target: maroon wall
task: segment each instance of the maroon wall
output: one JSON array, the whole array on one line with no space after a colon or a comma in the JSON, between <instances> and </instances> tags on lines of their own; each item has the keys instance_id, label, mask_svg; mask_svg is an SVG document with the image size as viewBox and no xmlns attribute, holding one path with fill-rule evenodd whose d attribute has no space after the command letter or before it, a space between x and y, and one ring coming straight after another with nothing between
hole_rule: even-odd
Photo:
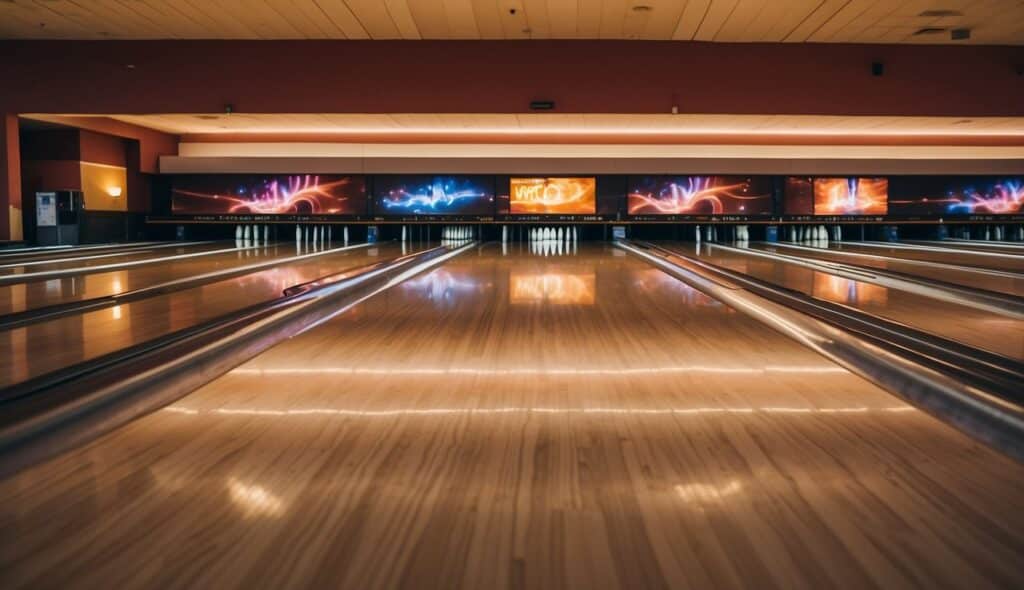
<instances>
[{"instance_id":1,"label":"maroon wall","mask_svg":"<svg viewBox=\"0 0 1024 590\"><path fill-rule=\"evenodd\" d=\"M628 41L511 41L489 42L435 41L134 41L112 42L50 41L0 41L0 77L6 89L0 96L0 112L95 113L220 112L228 102L240 112L525 112L531 99L555 99L559 112L598 113L668 113L673 103L686 113L855 114L859 115L1024 116L1024 47L823 45L819 44L726 44ZM885 63L885 76L872 77L869 64L876 59Z\"/></svg>"},{"instance_id":2,"label":"maroon wall","mask_svg":"<svg viewBox=\"0 0 1024 590\"><path fill-rule=\"evenodd\" d=\"M126 147L125 140L121 138L86 130L80 130L80 153L82 161L106 165L126 167Z\"/></svg>"}]
</instances>

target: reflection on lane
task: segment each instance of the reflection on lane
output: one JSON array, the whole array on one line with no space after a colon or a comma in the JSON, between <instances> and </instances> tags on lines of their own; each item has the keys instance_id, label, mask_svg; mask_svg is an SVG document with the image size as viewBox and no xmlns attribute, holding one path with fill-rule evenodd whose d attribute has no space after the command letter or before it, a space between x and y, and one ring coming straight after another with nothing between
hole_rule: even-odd
<instances>
[{"instance_id":1,"label":"reflection on lane","mask_svg":"<svg viewBox=\"0 0 1024 590\"><path fill-rule=\"evenodd\" d=\"M1012 358L1024 359L1024 321L978 310L969 307L871 283L838 276L784 260L767 258L762 250L759 256L749 256L744 253L719 247L711 243L698 247L699 257L727 269L826 301L846 305L941 336ZM682 251L689 250L688 244L669 244L672 249Z\"/></svg>"},{"instance_id":2,"label":"reflection on lane","mask_svg":"<svg viewBox=\"0 0 1024 590\"><path fill-rule=\"evenodd\" d=\"M767 586L909 587L962 579L984 588L987 571L1015 581L1021 536L1021 468L838 366L633 258L605 248L581 246L578 255L553 258L522 252L502 257L496 244L454 258L408 284L380 293L318 327L282 343L188 396L92 444L0 483L0 520L19 538L0 552L0 571L18 587L111 587L129 571L140 586L166 587L181 579L200 587L370 587L423 586L489 588L528 587L721 587L756 578ZM878 526L896 527L894 535L873 535Z\"/></svg>"},{"instance_id":3,"label":"reflection on lane","mask_svg":"<svg viewBox=\"0 0 1024 590\"><path fill-rule=\"evenodd\" d=\"M814 271L813 280L812 296L824 300L845 304L852 304L856 306L885 306L888 299L888 289L882 286L861 282L830 274Z\"/></svg>"}]
</instances>

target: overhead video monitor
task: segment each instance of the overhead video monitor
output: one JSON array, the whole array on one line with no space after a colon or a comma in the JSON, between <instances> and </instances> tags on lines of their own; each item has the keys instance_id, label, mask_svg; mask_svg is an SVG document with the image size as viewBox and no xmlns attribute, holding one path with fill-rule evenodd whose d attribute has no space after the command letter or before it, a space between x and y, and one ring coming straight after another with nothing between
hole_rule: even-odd
<instances>
[{"instance_id":1,"label":"overhead video monitor","mask_svg":"<svg viewBox=\"0 0 1024 590\"><path fill-rule=\"evenodd\" d=\"M935 177L903 176L890 178L890 191L889 210L891 214L901 216L1012 215L1024 215L1024 177L966 176L939 176Z\"/></svg>"},{"instance_id":2,"label":"overhead video monitor","mask_svg":"<svg viewBox=\"0 0 1024 590\"><path fill-rule=\"evenodd\" d=\"M511 214L535 215L539 214L582 215L594 215L596 211L596 181L594 177L512 177L510 181L509 210Z\"/></svg>"},{"instance_id":3,"label":"overhead video monitor","mask_svg":"<svg viewBox=\"0 0 1024 590\"><path fill-rule=\"evenodd\" d=\"M628 214L633 215L768 215L773 214L772 182L771 177L761 176L642 176L630 177L628 192Z\"/></svg>"},{"instance_id":4,"label":"overhead video monitor","mask_svg":"<svg viewBox=\"0 0 1024 590\"><path fill-rule=\"evenodd\" d=\"M783 194L783 205L782 210L784 215L798 216L810 216L814 214L814 193L813 178L809 177L799 177L792 176L786 177Z\"/></svg>"},{"instance_id":5,"label":"overhead video monitor","mask_svg":"<svg viewBox=\"0 0 1024 590\"><path fill-rule=\"evenodd\" d=\"M365 177L348 175L291 174L287 175L192 175L175 177L172 183L171 195L172 213L178 215L234 214L270 215L309 214L364 215L367 209Z\"/></svg>"},{"instance_id":6,"label":"overhead video monitor","mask_svg":"<svg viewBox=\"0 0 1024 590\"><path fill-rule=\"evenodd\" d=\"M814 214L820 216L852 216L885 215L888 210L888 178L838 177L836 178L815 178L813 186L814 190Z\"/></svg>"},{"instance_id":7,"label":"overhead video monitor","mask_svg":"<svg viewBox=\"0 0 1024 590\"><path fill-rule=\"evenodd\" d=\"M382 175L374 177L374 214L383 216L432 215L494 215L494 194L493 177L477 175Z\"/></svg>"}]
</instances>

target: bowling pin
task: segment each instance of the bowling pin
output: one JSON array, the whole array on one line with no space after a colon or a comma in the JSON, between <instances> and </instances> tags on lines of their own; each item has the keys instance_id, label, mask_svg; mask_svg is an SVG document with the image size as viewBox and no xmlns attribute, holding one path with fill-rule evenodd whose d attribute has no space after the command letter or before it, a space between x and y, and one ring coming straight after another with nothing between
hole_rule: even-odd
<instances>
[{"instance_id":1,"label":"bowling pin","mask_svg":"<svg viewBox=\"0 0 1024 590\"><path fill-rule=\"evenodd\" d=\"M508 241L508 230L507 226L502 225L501 242L505 245Z\"/></svg>"},{"instance_id":2,"label":"bowling pin","mask_svg":"<svg viewBox=\"0 0 1024 590\"><path fill-rule=\"evenodd\" d=\"M349 230L347 226L343 226L343 245L347 245L349 241Z\"/></svg>"},{"instance_id":3,"label":"bowling pin","mask_svg":"<svg viewBox=\"0 0 1024 590\"><path fill-rule=\"evenodd\" d=\"M401 240L404 244L405 243L407 239L407 235L406 226L403 225L401 229Z\"/></svg>"},{"instance_id":4,"label":"bowling pin","mask_svg":"<svg viewBox=\"0 0 1024 590\"><path fill-rule=\"evenodd\" d=\"M297 243L301 242L302 235L300 226L296 224L295 229L295 240Z\"/></svg>"}]
</instances>

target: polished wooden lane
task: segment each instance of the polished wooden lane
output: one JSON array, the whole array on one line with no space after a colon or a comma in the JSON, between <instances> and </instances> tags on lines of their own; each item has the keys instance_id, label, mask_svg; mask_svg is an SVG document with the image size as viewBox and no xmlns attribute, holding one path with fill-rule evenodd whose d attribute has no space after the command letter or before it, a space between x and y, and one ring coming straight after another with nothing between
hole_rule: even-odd
<instances>
[{"instance_id":1,"label":"polished wooden lane","mask_svg":"<svg viewBox=\"0 0 1024 590\"><path fill-rule=\"evenodd\" d=\"M573 256L538 257L488 246L369 300L310 332L282 344L182 400L79 450L0 482L0 568L7 588L738 588L1019 587L1024 580L1024 468L792 342L621 252L594 248Z\"/></svg>"},{"instance_id":2,"label":"polished wooden lane","mask_svg":"<svg viewBox=\"0 0 1024 590\"><path fill-rule=\"evenodd\" d=\"M90 255L78 256L61 256L50 258L44 261L33 261L21 264L16 263L3 265L0 269L0 276L9 277L25 274L74 269L89 269L95 267L168 257L177 255L216 251L235 247L235 241L222 241L213 243L184 244L175 248L141 248L111 253L102 252Z\"/></svg>"},{"instance_id":3,"label":"polished wooden lane","mask_svg":"<svg viewBox=\"0 0 1024 590\"><path fill-rule=\"evenodd\" d=\"M848 279L783 261L744 255L708 244L700 247L700 256L708 261L736 271L822 299L843 304L938 335L1017 359L1024 359L1024 322L995 314L991 314L965 306L936 300L920 295L869 283ZM696 252L694 244L679 243L668 246L681 251Z\"/></svg>"},{"instance_id":4,"label":"polished wooden lane","mask_svg":"<svg viewBox=\"0 0 1024 590\"><path fill-rule=\"evenodd\" d=\"M894 257L872 258L844 255L844 251L831 248L789 248L784 244L776 245L763 243L750 246L758 250L775 251L781 254L803 257L815 260L823 260L893 271L907 275L931 279L968 287L984 289L1020 297L1024 297L1024 272L1019 273L1019 278L988 274L982 269L966 265L946 266L927 266L919 262L938 262L944 265L957 264L939 260L917 261Z\"/></svg>"},{"instance_id":5,"label":"polished wooden lane","mask_svg":"<svg viewBox=\"0 0 1024 590\"><path fill-rule=\"evenodd\" d=\"M873 245L859 244L855 242L843 242L836 244L830 244L829 248L838 250L888 256L907 259L929 261L1009 271L1024 271L1024 256L1014 255L1008 255L1004 252L988 252L967 248L936 246L942 250L934 249L902 248L875 244Z\"/></svg>"},{"instance_id":6,"label":"polished wooden lane","mask_svg":"<svg viewBox=\"0 0 1024 590\"><path fill-rule=\"evenodd\" d=\"M0 314L13 313L46 306L121 293L177 279L317 251L310 244L304 244L300 246L287 242L280 242L256 249L243 249L200 257L174 260L159 264L145 265L113 271L100 272L8 285L0 285ZM341 247L340 243L334 242L327 247Z\"/></svg>"},{"instance_id":7,"label":"polished wooden lane","mask_svg":"<svg viewBox=\"0 0 1024 590\"><path fill-rule=\"evenodd\" d=\"M79 314L66 316L0 332L0 388L173 332L260 302L280 297L285 288L384 258L398 256L404 251L398 244L386 244L378 247L353 249L305 260L159 296Z\"/></svg>"},{"instance_id":8,"label":"polished wooden lane","mask_svg":"<svg viewBox=\"0 0 1024 590\"><path fill-rule=\"evenodd\" d=\"M940 241L934 240L905 240L904 243L929 247L930 246L937 246L945 248L975 252L997 252L1024 256L1024 243L1020 242L993 241L985 242L973 242L961 241L954 239Z\"/></svg>"}]
</instances>

